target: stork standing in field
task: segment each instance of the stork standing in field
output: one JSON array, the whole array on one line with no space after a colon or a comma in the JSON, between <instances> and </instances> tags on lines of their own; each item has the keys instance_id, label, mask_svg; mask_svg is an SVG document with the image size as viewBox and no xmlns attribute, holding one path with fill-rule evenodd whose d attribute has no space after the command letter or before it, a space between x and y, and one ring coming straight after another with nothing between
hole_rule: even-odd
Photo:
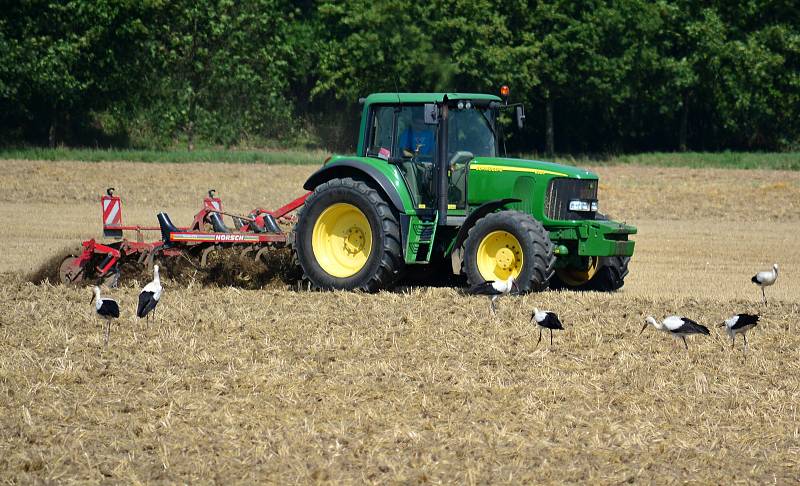
<instances>
[{"instance_id":1,"label":"stork standing in field","mask_svg":"<svg viewBox=\"0 0 800 486\"><path fill-rule=\"evenodd\" d=\"M154 317L156 307L160 300L163 290L160 282L159 271L159 265L154 265L153 269L154 279L143 288L139 295L139 301L137 309L137 317L144 318L152 311Z\"/></svg>"},{"instance_id":2,"label":"stork standing in field","mask_svg":"<svg viewBox=\"0 0 800 486\"><path fill-rule=\"evenodd\" d=\"M731 347L733 348L735 344L735 336L740 333L743 335L744 341L744 351L747 351L747 346L746 332L756 326L760 317L759 315L752 315L744 313L742 314L737 314L725 320L719 327L723 327L724 326L732 341Z\"/></svg>"},{"instance_id":3,"label":"stork standing in field","mask_svg":"<svg viewBox=\"0 0 800 486\"><path fill-rule=\"evenodd\" d=\"M490 308L492 315L496 314L495 302L498 298L511 292L512 288L518 288L513 276L509 276L507 280L503 281L499 281L489 280L475 285L468 290L470 294L485 295L490 298Z\"/></svg>"},{"instance_id":4,"label":"stork standing in field","mask_svg":"<svg viewBox=\"0 0 800 486\"><path fill-rule=\"evenodd\" d=\"M539 338L536 346L538 347L542 337L542 330L545 328L550 330L550 344L552 347L553 341L553 330L564 330L563 326L557 315L555 313L548 311L541 311L537 308L535 308L531 316L531 322L535 321L539 329Z\"/></svg>"},{"instance_id":5,"label":"stork standing in field","mask_svg":"<svg viewBox=\"0 0 800 486\"><path fill-rule=\"evenodd\" d=\"M778 264L774 263L771 271L763 271L759 272L751 278L752 282L760 287L762 291L762 296L764 305L767 306L767 301L764 290L766 286L770 286L774 284L778 276Z\"/></svg>"},{"instance_id":6,"label":"stork standing in field","mask_svg":"<svg viewBox=\"0 0 800 486\"><path fill-rule=\"evenodd\" d=\"M680 316L669 316L659 323L653 316L647 316L645 320L646 321L640 332L640 335L649 324L658 330L669 334L676 338L681 338L688 352L688 346L685 337L689 335L696 334L710 335L708 328L688 318Z\"/></svg>"},{"instance_id":7,"label":"stork standing in field","mask_svg":"<svg viewBox=\"0 0 800 486\"><path fill-rule=\"evenodd\" d=\"M113 299L101 297L100 288L96 285L93 290L93 295L90 303L95 302L95 311L98 316L106 320L105 341L105 346L108 346L111 322L114 319L118 318L120 314L118 302Z\"/></svg>"}]
</instances>

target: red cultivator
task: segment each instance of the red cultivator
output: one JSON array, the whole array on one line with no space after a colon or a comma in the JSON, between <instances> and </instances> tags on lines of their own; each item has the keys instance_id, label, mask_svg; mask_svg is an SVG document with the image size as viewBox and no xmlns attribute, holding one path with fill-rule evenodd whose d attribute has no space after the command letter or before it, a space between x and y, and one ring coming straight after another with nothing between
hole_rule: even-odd
<instances>
[{"instance_id":1,"label":"red cultivator","mask_svg":"<svg viewBox=\"0 0 800 486\"><path fill-rule=\"evenodd\" d=\"M106 195L101 198L104 236L120 240L109 244L102 244L93 239L82 242L81 254L65 257L59 268L59 278L64 283L77 283L87 279L101 280L110 285L115 285L126 266L150 267L155 259L184 258L199 268L206 267L209 254L215 250L228 249L238 249L243 256L255 251L254 259L258 261L269 248L283 248L289 243L289 236L280 226L294 223L296 218L289 213L302 206L310 193L300 197L273 212L257 207L246 216L233 214L223 211L221 200L210 190L201 208L188 227L176 227L165 212L157 215L159 226L122 225L121 198L114 195L114 188L109 188ZM161 239L150 242L144 241L145 232L161 232ZM227 216L232 219L235 230L228 229L222 216ZM125 232L135 232L135 241L124 237Z\"/></svg>"}]
</instances>

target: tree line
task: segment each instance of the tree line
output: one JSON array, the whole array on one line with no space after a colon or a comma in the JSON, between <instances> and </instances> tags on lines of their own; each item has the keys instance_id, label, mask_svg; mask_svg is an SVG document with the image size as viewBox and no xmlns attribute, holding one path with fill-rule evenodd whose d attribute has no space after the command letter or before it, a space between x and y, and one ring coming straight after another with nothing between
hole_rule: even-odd
<instances>
[{"instance_id":1,"label":"tree line","mask_svg":"<svg viewBox=\"0 0 800 486\"><path fill-rule=\"evenodd\" d=\"M662 150L797 150L800 145L800 10L794 2L777 0L615 0L566 1L484 0L338 0L334 1L236 0L26 0L6 2L0 13L0 145L63 145L144 148L207 145L259 147L310 144L337 150L353 149L359 115L357 98L378 91L433 91L496 92L502 84L510 85L512 100L525 102L528 114L526 129L508 131L509 148L519 151L598 153Z\"/></svg>"}]
</instances>

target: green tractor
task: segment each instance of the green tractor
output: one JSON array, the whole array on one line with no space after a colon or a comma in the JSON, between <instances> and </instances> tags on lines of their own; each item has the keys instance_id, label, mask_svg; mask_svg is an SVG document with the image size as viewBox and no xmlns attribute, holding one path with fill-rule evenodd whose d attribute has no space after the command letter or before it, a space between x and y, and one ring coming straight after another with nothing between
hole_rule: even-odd
<instances>
[{"instance_id":1,"label":"green tractor","mask_svg":"<svg viewBox=\"0 0 800 486\"><path fill-rule=\"evenodd\" d=\"M608 291L622 288L635 242L628 240L637 228L609 220L598 211L598 176L588 171L553 163L501 157L498 118L502 110L510 110L521 128L525 115L522 105L507 103L507 89L504 96L456 93L376 93L364 98L357 156L333 156L305 182L304 188L312 192L305 203L294 231L294 248L306 280L317 289L358 289L372 292L391 287L410 266L426 264L432 273L444 271L466 275L469 285L514 276L521 291L539 291L548 287Z\"/></svg>"}]
</instances>

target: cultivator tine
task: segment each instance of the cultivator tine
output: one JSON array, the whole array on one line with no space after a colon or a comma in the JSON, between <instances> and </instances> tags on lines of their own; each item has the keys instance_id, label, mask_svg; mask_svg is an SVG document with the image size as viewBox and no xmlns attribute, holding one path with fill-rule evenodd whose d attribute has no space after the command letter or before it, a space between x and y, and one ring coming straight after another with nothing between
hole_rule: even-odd
<instances>
[{"instance_id":1,"label":"cultivator tine","mask_svg":"<svg viewBox=\"0 0 800 486\"><path fill-rule=\"evenodd\" d=\"M269 252L270 248L266 246L264 246L257 252L255 256L255 260L256 262L261 261L262 257L268 252Z\"/></svg>"},{"instance_id":2,"label":"cultivator tine","mask_svg":"<svg viewBox=\"0 0 800 486\"><path fill-rule=\"evenodd\" d=\"M212 246L210 246L206 248L202 251L201 256L200 264L201 268L205 268L207 266L207 262L208 256L209 254L217 249L216 245Z\"/></svg>"}]
</instances>

